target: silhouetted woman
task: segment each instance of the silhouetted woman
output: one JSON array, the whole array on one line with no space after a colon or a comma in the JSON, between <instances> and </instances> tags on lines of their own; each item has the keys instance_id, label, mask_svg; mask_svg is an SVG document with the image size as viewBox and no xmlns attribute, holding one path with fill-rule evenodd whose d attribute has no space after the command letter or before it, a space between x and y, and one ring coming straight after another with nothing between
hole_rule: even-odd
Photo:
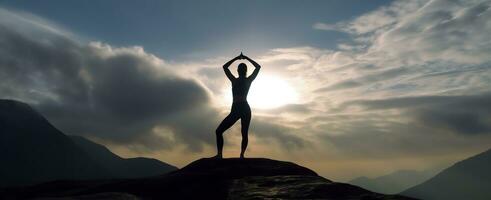
<instances>
[{"instance_id":1,"label":"silhouetted woman","mask_svg":"<svg viewBox=\"0 0 491 200\"><path fill-rule=\"evenodd\" d=\"M224 70L226 75L232 84L233 102L232 106L231 111L227 117L222 121L216 130L217 149L217 153L216 158L222 158L223 142L223 133L234 124L237 120L241 119L241 128L242 138L240 158L244 158L244 154L247 147L248 141L248 131L250 123L251 117L251 110L247 101L247 95L251 84L258 74L261 67L260 65L251 59L241 53L240 55L234 58L223 65ZM254 65L255 68L252 74L248 77L246 77L247 73L247 67L245 63L240 63L237 70L239 77L237 78L230 72L229 67L235 60L245 59Z\"/></svg>"}]
</instances>

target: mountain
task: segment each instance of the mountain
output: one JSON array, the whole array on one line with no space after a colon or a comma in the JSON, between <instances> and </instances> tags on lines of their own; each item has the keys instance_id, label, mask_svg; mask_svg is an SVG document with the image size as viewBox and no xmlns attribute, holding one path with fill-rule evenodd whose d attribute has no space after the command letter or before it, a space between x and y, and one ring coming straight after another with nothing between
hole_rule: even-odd
<instances>
[{"instance_id":1,"label":"mountain","mask_svg":"<svg viewBox=\"0 0 491 200\"><path fill-rule=\"evenodd\" d=\"M106 169L110 170L112 174L119 178L134 178L152 176L160 175L164 173L172 171L177 170L177 168L171 165L167 164L155 159L141 157L124 159L113 153L108 149L104 146L93 142L83 137L79 136L69 136L74 141L76 145L83 149L91 158Z\"/></svg>"},{"instance_id":2,"label":"mountain","mask_svg":"<svg viewBox=\"0 0 491 200\"><path fill-rule=\"evenodd\" d=\"M398 195L386 195L372 192L349 184L333 182L317 175L314 171L293 163L262 158L251 158L241 159L237 158L223 159L204 158L193 162L181 169L164 175L144 178L123 180L77 181L59 181L41 184L33 186L0 191L0 198L23 199L27 198L92 199L211 199L219 200L224 199L353 199L375 200L382 199L405 200L410 198Z\"/></svg>"},{"instance_id":3,"label":"mountain","mask_svg":"<svg viewBox=\"0 0 491 200\"><path fill-rule=\"evenodd\" d=\"M169 165L153 160L140 158L132 159L123 159L113 154L104 147L79 137L70 138L54 127L40 114L28 105L24 103L12 100L0 100L0 149L2 160L0 167L0 187L9 186L35 184L42 182L64 179L98 179L117 178L138 177L157 174L158 169L161 169L161 174L169 171ZM108 162L103 161L108 158ZM123 174L127 172L132 174Z\"/></svg>"},{"instance_id":4,"label":"mountain","mask_svg":"<svg viewBox=\"0 0 491 200\"><path fill-rule=\"evenodd\" d=\"M60 179L80 179L103 178L111 177L111 173L97 163L85 152L81 149L69 138L53 126L42 116L28 105L20 102L9 100L0 100L0 152L2 152L2 163L0 166L0 185L4 186L9 185L18 185L36 183Z\"/></svg>"},{"instance_id":5,"label":"mountain","mask_svg":"<svg viewBox=\"0 0 491 200\"><path fill-rule=\"evenodd\" d=\"M436 174L438 172L435 170L427 170L423 171L409 170L399 170L392 173L382 176L374 178L360 177L354 179L348 182L349 183L355 185L377 192L388 194L396 194L401 192L411 187L421 183L427 180Z\"/></svg>"},{"instance_id":6,"label":"mountain","mask_svg":"<svg viewBox=\"0 0 491 200\"><path fill-rule=\"evenodd\" d=\"M458 200L462 199L485 200L491 199L491 149L459 162L441 172L432 178L401 193L405 195L428 200L437 199Z\"/></svg>"}]
</instances>

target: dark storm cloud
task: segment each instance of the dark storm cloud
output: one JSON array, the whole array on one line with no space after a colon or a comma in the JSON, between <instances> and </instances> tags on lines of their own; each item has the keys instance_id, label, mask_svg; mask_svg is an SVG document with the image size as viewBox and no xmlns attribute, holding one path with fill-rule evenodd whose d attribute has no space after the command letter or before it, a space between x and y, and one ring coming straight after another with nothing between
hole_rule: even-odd
<instances>
[{"instance_id":1,"label":"dark storm cloud","mask_svg":"<svg viewBox=\"0 0 491 200\"><path fill-rule=\"evenodd\" d=\"M164 68L162 61L145 52L140 48L115 48L97 43L86 45L79 44L68 36L52 32L34 24L28 32L17 27L3 23L0 26L0 76L3 82L0 86L1 98L13 98L31 103L59 128L68 134L90 135L115 142L126 143L137 141L150 141L142 138L151 137L162 144L173 145L154 135L153 130L156 125L165 125L169 130L174 130L176 139L187 145L192 149L199 150L202 144L212 142L203 136L193 137L205 132L212 133L213 129L207 126L195 126L191 124L215 124L214 116L208 113L215 111L207 107L209 97L205 90L194 81L182 78ZM177 122L174 116L183 112L190 121L181 120ZM199 116L206 112L190 112L197 109L208 110L205 116ZM155 142L145 144L150 146L160 144ZM169 148L164 146L151 148Z\"/></svg>"},{"instance_id":2,"label":"dark storm cloud","mask_svg":"<svg viewBox=\"0 0 491 200\"><path fill-rule=\"evenodd\" d=\"M80 57L75 53L81 50L76 44L63 37L59 37L53 41L46 33L42 32L36 33L36 37L32 37L18 30L9 28L0 23L0 43L1 47L0 54L0 65L2 73L0 75L4 84L2 84L2 91L8 88L12 91L18 89L17 92L22 92L25 96L27 92L33 93L39 87L55 82L64 82L63 86L79 86L81 90L75 90L70 92L70 96L74 96L77 99L85 94L78 92L86 90L85 86L77 76ZM53 87L54 90L64 91L61 87ZM38 39L50 40L49 42L45 41L35 41ZM22 91L26 87L32 88L31 89ZM61 52L58 47L62 48L65 47ZM74 78L66 78L70 76Z\"/></svg>"},{"instance_id":3,"label":"dark storm cloud","mask_svg":"<svg viewBox=\"0 0 491 200\"><path fill-rule=\"evenodd\" d=\"M484 93L486 94L474 95L450 96L430 96L408 97L377 100L362 100L349 102L348 105L360 105L365 108L370 110L391 109L402 109L417 122L426 126L438 129L445 129L460 134L487 134L491 133L491 93Z\"/></svg>"},{"instance_id":4,"label":"dark storm cloud","mask_svg":"<svg viewBox=\"0 0 491 200\"><path fill-rule=\"evenodd\" d=\"M161 115L161 113L171 113L185 109L189 107L199 107L209 102L208 97L204 90L196 83L192 81L180 78L168 71L163 72L163 75L159 75L163 70L151 68L152 64L140 56L130 54L124 55L124 54L106 59L96 59L92 60L88 67L94 76L90 84L93 88L92 93L95 101L110 112L128 120L143 119L150 118Z\"/></svg>"}]
</instances>

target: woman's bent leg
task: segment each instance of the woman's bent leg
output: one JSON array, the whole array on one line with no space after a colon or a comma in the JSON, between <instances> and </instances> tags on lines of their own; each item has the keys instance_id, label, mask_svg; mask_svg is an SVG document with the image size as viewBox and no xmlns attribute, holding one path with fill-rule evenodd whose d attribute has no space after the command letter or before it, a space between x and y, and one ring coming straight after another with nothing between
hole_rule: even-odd
<instances>
[{"instance_id":1,"label":"woman's bent leg","mask_svg":"<svg viewBox=\"0 0 491 200\"><path fill-rule=\"evenodd\" d=\"M216 130L216 134L217 150L217 158L222 158L223 144L223 133L235 123L235 122L239 119L233 116L235 115L229 114L228 116L224 118L224 119L220 124Z\"/></svg>"}]
</instances>

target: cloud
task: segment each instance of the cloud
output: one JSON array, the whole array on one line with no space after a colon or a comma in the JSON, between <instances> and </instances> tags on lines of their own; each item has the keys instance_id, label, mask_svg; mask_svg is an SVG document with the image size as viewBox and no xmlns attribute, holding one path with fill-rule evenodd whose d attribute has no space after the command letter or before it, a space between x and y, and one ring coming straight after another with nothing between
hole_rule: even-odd
<instances>
[{"instance_id":1,"label":"cloud","mask_svg":"<svg viewBox=\"0 0 491 200\"><path fill-rule=\"evenodd\" d=\"M474 64L489 61L489 53L491 53L491 49L487 43L491 38L488 33L491 31L491 25L488 20L491 16L490 3L487 1L476 2L460 1L430 1L416 12L407 16L388 31L378 36L370 50L370 54L375 54L375 52L382 52L389 56L405 58L404 61L410 63L425 62L433 60L441 60L467 64ZM406 48L399 48L402 46Z\"/></svg>"},{"instance_id":2,"label":"cloud","mask_svg":"<svg viewBox=\"0 0 491 200\"><path fill-rule=\"evenodd\" d=\"M262 109L258 111L264 111L264 112L280 114L283 113L287 113L306 114L311 113L312 111L309 104L287 104L276 108L270 109Z\"/></svg>"},{"instance_id":3,"label":"cloud","mask_svg":"<svg viewBox=\"0 0 491 200\"><path fill-rule=\"evenodd\" d=\"M146 147L153 149L172 148L174 144L167 141L165 137L158 137L154 130L155 126L163 126L172 131L176 139L193 150L200 150L204 144L209 144L213 141L202 135L214 133L211 126L189 125L194 123L199 124L216 124L216 110L209 106L210 97L206 90L194 80L180 76L170 70L164 61L146 52L140 47L125 47L117 48L98 42L83 44L54 27L28 15L23 15L2 9L0 15L5 16L14 21L30 23L26 25L10 25L4 17L0 26L0 43L2 47L0 54L0 69L3 82L0 89L3 98L17 99L31 103L58 127L66 133L90 136L121 143L143 142ZM159 142L150 142L147 137ZM29 31L23 30L30 27ZM168 146L158 146L163 144Z\"/></svg>"},{"instance_id":4,"label":"cloud","mask_svg":"<svg viewBox=\"0 0 491 200\"><path fill-rule=\"evenodd\" d=\"M491 102L491 95L489 94L453 96L429 96L393 98L380 100L365 100L349 102L348 104L360 105L371 110L394 109L401 109L407 111L406 115L412 117L415 122L426 126L432 129L444 129L456 134L491 134L491 124L488 119L491 119L491 105L487 102Z\"/></svg>"},{"instance_id":5,"label":"cloud","mask_svg":"<svg viewBox=\"0 0 491 200\"><path fill-rule=\"evenodd\" d=\"M491 49L489 44L490 38L491 25L488 19L491 17L491 4L487 1L460 1L433 0L429 1L395 1L390 6L385 6L361 16L351 21L345 21L334 24L328 24L318 23L314 24L314 28L322 30L337 30L352 34L358 42L368 43L364 57L371 60L382 59L387 60L392 59L400 64L420 64L425 62L438 60L469 64L474 64L489 60Z\"/></svg>"},{"instance_id":6,"label":"cloud","mask_svg":"<svg viewBox=\"0 0 491 200\"><path fill-rule=\"evenodd\" d=\"M315 23L313 26L314 29L329 31L338 31L349 32L348 30L343 27L347 26L344 24L338 23L340 24L329 24L323 23L317 22L319 23Z\"/></svg>"},{"instance_id":7,"label":"cloud","mask_svg":"<svg viewBox=\"0 0 491 200\"><path fill-rule=\"evenodd\" d=\"M416 157L423 153L436 155L454 153L460 150L486 146L486 141L490 141L489 130L491 126L489 110L485 102L488 102L491 73L489 54L489 45L491 28L487 19L490 12L489 3L485 1L452 1L434 0L432 1L395 1L390 4L350 20L329 24L317 23L313 25L313 29L346 32L352 37L351 41L343 41L338 50L322 49L310 47L297 47L272 50L261 58L266 66L272 66L278 69L275 74L284 74L285 80L301 79L302 97L316 104L309 106L310 112L289 116L275 115L276 121L296 120L294 130L304 133L319 142L315 148L326 148L325 151L338 152L332 154L360 159L365 158L396 158L401 155Z\"/></svg>"},{"instance_id":8,"label":"cloud","mask_svg":"<svg viewBox=\"0 0 491 200\"><path fill-rule=\"evenodd\" d=\"M309 144L309 140L300 136L295 134L301 130L296 130L284 125L275 123L267 120L268 118L257 117L252 120L251 126L251 130L258 136L266 139L270 141L274 141L278 142L279 146L286 150L291 151L304 148L305 146Z\"/></svg>"},{"instance_id":9,"label":"cloud","mask_svg":"<svg viewBox=\"0 0 491 200\"><path fill-rule=\"evenodd\" d=\"M326 91L340 90L344 89L357 87L363 85L363 84L357 81L351 80L348 80L336 83L335 83L327 87L320 88L315 91L319 92Z\"/></svg>"},{"instance_id":10,"label":"cloud","mask_svg":"<svg viewBox=\"0 0 491 200\"><path fill-rule=\"evenodd\" d=\"M327 71L327 75L317 75L324 80L314 91L325 96L331 96L342 92L345 100L337 100L337 104L347 100L360 99L358 95L363 94L364 98L389 98L401 96L414 96L439 94L444 95L480 94L488 91L491 61L488 56L491 52L489 46L491 26L487 19L491 17L491 4L487 1L468 1L425 0L421 1L395 1L388 5L362 15L351 20L341 21L334 24L315 23L313 28L325 30L335 30L345 32L352 36L352 40L339 45L343 48L319 56L317 61L320 74ZM337 55L343 55L342 63Z\"/></svg>"},{"instance_id":11,"label":"cloud","mask_svg":"<svg viewBox=\"0 0 491 200\"><path fill-rule=\"evenodd\" d=\"M317 89L316 92L330 91L354 88L365 85L366 84L372 84L377 82L390 80L392 78L401 75L407 74L408 70L404 68L392 68L394 69L389 69L377 71L370 73L365 73L365 75L359 77L338 82L331 85L330 86Z\"/></svg>"},{"instance_id":12,"label":"cloud","mask_svg":"<svg viewBox=\"0 0 491 200\"><path fill-rule=\"evenodd\" d=\"M391 5L387 6L383 6L375 10L362 15L352 20L348 21L344 21L338 22L334 24L328 24L319 22L314 24L313 27L314 29L330 31L337 31L346 32L352 34L365 34L377 32L386 31L389 27L394 25L404 17L418 9L427 1L425 0L417 0L413 1L394 1Z\"/></svg>"},{"instance_id":13,"label":"cloud","mask_svg":"<svg viewBox=\"0 0 491 200\"><path fill-rule=\"evenodd\" d=\"M316 126L311 130L329 145L336 151L345 156L360 159L389 159L417 157L424 155L449 155L461 151L482 147L487 147L491 137L491 108L490 103L491 97L489 93L472 95L435 95L413 96L373 99L360 99L345 102L339 106L338 110L308 119Z\"/></svg>"},{"instance_id":14,"label":"cloud","mask_svg":"<svg viewBox=\"0 0 491 200\"><path fill-rule=\"evenodd\" d=\"M313 29L329 31L340 31L348 34L353 38L338 45L339 50L323 51L319 49L317 54L305 63L314 63L315 68L309 68L309 72L297 72L295 76L302 76L309 84L317 105L309 119L304 120L311 125L309 131L320 137L326 147L345 156L372 157L397 157L397 155L416 156L422 153L428 154L457 151L451 148L471 149L472 144L483 146L490 138L491 116L488 104L491 73L489 54L491 25L489 20L491 13L489 1L466 1L424 0L422 1L394 1L390 4L352 19L330 24L320 22L313 24Z\"/></svg>"}]
</instances>

